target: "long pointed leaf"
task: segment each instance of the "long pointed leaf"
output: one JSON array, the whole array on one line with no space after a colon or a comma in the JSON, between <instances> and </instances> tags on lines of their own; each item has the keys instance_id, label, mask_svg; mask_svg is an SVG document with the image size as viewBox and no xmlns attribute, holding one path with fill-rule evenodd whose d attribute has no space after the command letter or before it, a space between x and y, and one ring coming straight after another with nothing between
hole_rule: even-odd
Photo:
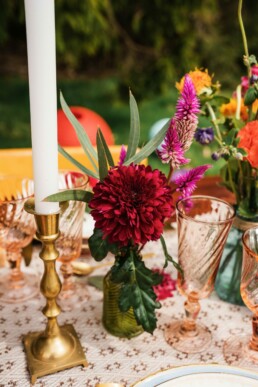
<instances>
[{"instance_id":1,"label":"long pointed leaf","mask_svg":"<svg viewBox=\"0 0 258 387\"><path fill-rule=\"evenodd\" d=\"M129 159L133 156L135 155L139 143L140 135L140 122L138 108L136 101L133 95L130 90L130 130L128 144L127 152L125 160L127 161Z\"/></svg>"},{"instance_id":2,"label":"long pointed leaf","mask_svg":"<svg viewBox=\"0 0 258 387\"><path fill-rule=\"evenodd\" d=\"M162 127L162 128L145 146L134 156L127 160L124 164L125 165L130 165L130 163L139 163L144 159L148 157L160 144L164 138L168 128L169 128L170 120Z\"/></svg>"},{"instance_id":3,"label":"long pointed leaf","mask_svg":"<svg viewBox=\"0 0 258 387\"><path fill-rule=\"evenodd\" d=\"M61 154L76 166L83 172L88 175L94 178L99 179L99 175L97 173L93 172L87 168L82 164L79 162L68 153L60 146L58 146L59 153Z\"/></svg>"},{"instance_id":4,"label":"long pointed leaf","mask_svg":"<svg viewBox=\"0 0 258 387\"><path fill-rule=\"evenodd\" d=\"M93 193L87 191L81 190L68 190L60 192L50 195L44 199L44 201L51 202L59 202L72 200L81 201L88 203L91 199L93 197Z\"/></svg>"},{"instance_id":5,"label":"long pointed leaf","mask_svg":"<svg viewBox=\"0 0 258 387\"><path fill-rule=\"evenodd\" d=\"M102 180L107 176L108 172L108 165L104 147L100 133L100 131L98 128L97 135L97 148L98 154L99 172L100 180Z\"/></svg>"},{"instance_id":6,"label":"long pointed leaf","mask_svg":"<svg viewBox=\"0 0 258 387\"><path fill-rule=\"evenodd\" d=\"M61 92L60 94L60 102L63 110L66 116L74 128L77 135L79 141L81 145L89 159L94 169L97 171L97 165L96 163L97 159L97 155L95 150L91 143L89 138L87 134L82 126L71 111L64 98Z\"/></svg>"},{"instance_id":7,"label":"long pointed leaf","mask_svg":"<svg viewBox=\"0 0 258 387\"><path fill-rule=\"evenodd\" d=\"M115 164L114 163L113 158L109 149L106 142L102 132L100 128L99 129L99 133L102 143L103 147L105 152L106 158L109 164L109 166L114 167Z\"/></svg>"}]
</instances>

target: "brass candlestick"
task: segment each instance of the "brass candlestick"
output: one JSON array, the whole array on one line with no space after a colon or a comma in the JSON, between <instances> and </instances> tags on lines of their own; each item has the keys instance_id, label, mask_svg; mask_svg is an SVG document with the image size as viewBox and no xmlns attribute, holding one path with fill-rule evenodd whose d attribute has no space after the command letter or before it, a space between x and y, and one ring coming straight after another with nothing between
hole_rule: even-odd
<instances>
[{"instance_id":1,"label":"brass candlestick","mask_svg":"<svg viewBox=\"0 0 258 387\"><path fill-rule=\"evenodd\" d=\"M25 204L25 210L35 216L37 228L36 236L42 243L42 249L39 255L42 259L44 263L44 273L41 281L40 288L42 293L46 299L46 305L42 311L48 320L45 331L39 332L28 333L23 339L28 365L29 371L31 375L31 382L35 383L37 378L52 373L79 365L87 366L87 362L81 345L77 335L72 325L68 324L61 326L58 325L57 318L61 311L56 301L56 299L61 290L61 282L56 271L55 262L58 256L58 252L55 246L55 241L59 235L59 213L44 215L35 213L34 199L29 199Z\"/></svg>"}]
</instances>

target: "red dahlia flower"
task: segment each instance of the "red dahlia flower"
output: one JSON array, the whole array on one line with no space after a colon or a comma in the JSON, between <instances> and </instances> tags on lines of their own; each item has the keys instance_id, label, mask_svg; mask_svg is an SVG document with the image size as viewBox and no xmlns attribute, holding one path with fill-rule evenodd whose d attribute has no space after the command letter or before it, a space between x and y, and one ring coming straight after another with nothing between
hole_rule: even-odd
<instances>
[{"instance_id":1,"label":"red dahlia flower","mask_svg":"<svg viewBox=\"0 0 258 387\"><path fill-rule=\"evenodd\" d=\"M93 188L94 195L88 205L92 209L91 213L95 221L95 227L102 230L104 239L107 238L110 243L118 243L120 247L127 246L131 241L135 244L144 244L150 240L158 240L163 232L163 225L165 218L171 215L173 208L172 196L170 187L167 185L166 176L158 170L154 170L149 166L131 164L130 166L119 166L109 170L108 175Z\"/></svg>"}]
</instances>

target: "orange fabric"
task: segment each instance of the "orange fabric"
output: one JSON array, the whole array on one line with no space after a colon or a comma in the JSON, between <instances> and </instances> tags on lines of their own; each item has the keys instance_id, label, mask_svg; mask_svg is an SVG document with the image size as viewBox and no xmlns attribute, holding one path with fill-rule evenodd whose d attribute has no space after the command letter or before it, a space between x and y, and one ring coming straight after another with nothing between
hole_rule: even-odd
<instances>
[{"instance_id":1,"label":"orange fabric","mask_svg":"<svg viewBox=\"0 0 258 387\"><path fill-rule=\"evenodd\" d=\"M0 149L0 174L14 174L20 176L25 176L31 178L33 177L32 160L32 152L31 148L25 148L21 149ZM78 161L85 166L91 170L91 165L86 155L81 147L70 147L64 149ZM77 170L79 169L75 166L63 156L60 153L58 156L59 169L64 169ZM120 146L110 146L109 148L113 156L115 164L119 160Z\"/></svg>"}]
</instances>

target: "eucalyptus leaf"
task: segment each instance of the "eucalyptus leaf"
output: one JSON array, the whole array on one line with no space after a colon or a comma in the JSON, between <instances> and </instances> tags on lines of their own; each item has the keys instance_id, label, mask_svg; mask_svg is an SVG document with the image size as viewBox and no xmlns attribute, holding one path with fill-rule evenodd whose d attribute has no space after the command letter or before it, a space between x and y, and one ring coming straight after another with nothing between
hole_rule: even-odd
<instances>
[{"instance_id":1,"label":"eucalyptus leaf","mask_svg":"<svg viewBox=\"0 0 258 387\"><path fill-rule=\"evenodd\" d=\"M87 168L79 162L68 153L60 146L58 146L59 153L61 154L67 159L80 169L81 171L90 176L94 178L99 179L99 175L98 174L93 172Z\"/></svg>"},{"instance_id":2,"label":"eucalyptus leaf","mask_svg":"<svg viewBox=\"0 0 258 387\"><path fill-rule=\"evenodd\" d=\"M83 190L74 190L70 189L72 190L68 190L60 192L50 195L44 199L44 201L51 202L62 202L71 200L84 202L89 203L93 196L93 193Z\"/></svg>"},{"instance_id":3,"label":"eucalyptus leaf","mask_svg":"<svg viewBox=\"0 0 258 387\"><path fill-rule=\"evenodd\" d=\"M126 162L131 157L135 155L139 143L140 135L140 121L137 103L133 95L130 90L129 94L130 112L130 130L128 144L127 152L125 160Z\"/></svg>"},{"instance_id":4,"label":"eucalyptus leaf","mask_svg":"<svg viewBox=\"0 0 258 387\"><path fill-rule=\"evenodd\" d=\"M170 124L170 120L168 120L168 121L162 128L145 146L135 155L129 159L123 164L125 165L129 165L132 163L139 163L150 155L153 151L157 149L157 148L163 140L168 129Z\"/></svg>"},{"instance_id":5,"label":"eucalyptus leaf","mask_svg":"<svg viewBox=\"0 0 258 387\"><path fill-rule=\"evenodd\" d=\"M60 102L63 110L66 116L74 128L77 135L79 141L85 153L88 157L95 171L97 171L97 155L96 151L92 145L90 140L85 130L79 122L71 111L64 98L61 92L60 93Z\"/></svg>"},{"instance_id":6,"label":"eucalyptus leaf","mask_svg":"<svg viewBox=\"0 0 258 387\"><path fill-rule=\"evenodd\" d=\"M97 135L97 146L98 154L99 172L100 180L102 180L107 176L108 172L108 166L107 159L104 146L102 140L101 135L99 130L98 128Z\"/></svg>"},{"instance_id":7,"label":"eucalyptus leaf","mask_svg":"<svg viewBox=\"0 0 258 387\"><path fill-rule=\"evenodd\" d=\"M115 164L114 163L113 158L109 149L106 142L102 132L100 128L99 128L98 132L103 146L106 157L107 160L110 167L114 167Z\"/></svg>"}]
</instances>

